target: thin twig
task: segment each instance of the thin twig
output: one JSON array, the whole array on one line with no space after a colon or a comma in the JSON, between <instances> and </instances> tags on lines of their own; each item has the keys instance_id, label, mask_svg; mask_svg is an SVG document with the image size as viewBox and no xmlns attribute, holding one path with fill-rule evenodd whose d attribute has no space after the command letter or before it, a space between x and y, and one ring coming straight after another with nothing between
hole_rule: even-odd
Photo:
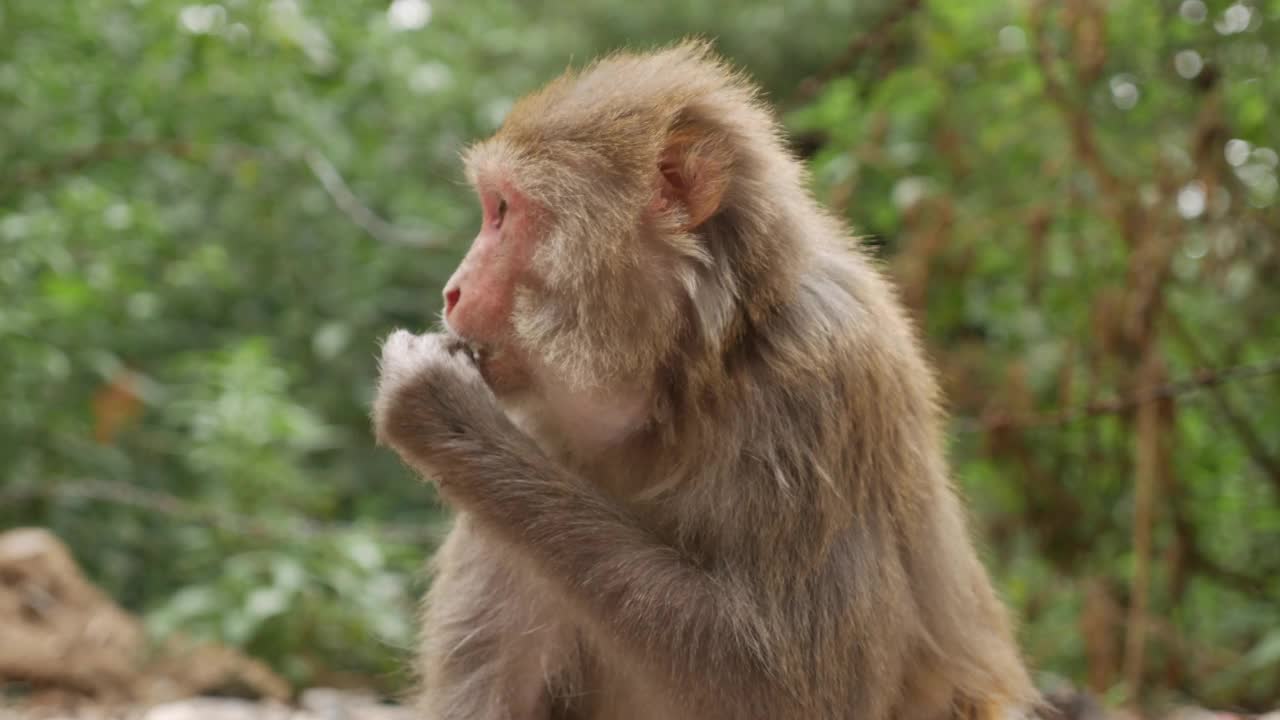
<instances>
[{"instance_id":1,"label":"thin twig","mask_svg":"<svg viewBox=\"0 0 1280 720\"><path fill-rule=\"evenodd\" d=\"M1214 402L1225 421L1232 429L1251 458L1268 476L1278 495L1280 495L1280 461L1267 447L1262 437L1253 425L1244 416L1237 412L1227 395L1219 390L1211 394ZM1197 363L1207 363L1208 355L1183 324L1173 316L1166 319L1178 341L1187 348Z\"/></svg>"},{"instance_id":2,"label":"thin twig","mask_svg":"<svg viewBox=\"0 0 1280 720\"><path fill-rule=\"evenodd\" d=\"M1221 369L1202 369L1183 379L1140 391L1125 397L1096 401L1047 413L1027 414L996 414L981 418L957 418L956 429L963 432L979 432L1011 427L1025 428L1064 425L1086 418L1126 412L1147 401L1178 396L1239 380L1247 380L1280 373L1280 357L1265 362L1235 366Z\"/></svg>"},{"instance_id":3,"label":"thin twig","mask_svg":"<svg viewBox=\"0 0 1280 720\"><path fill-rule=\"evenodd\" d=\"M385 243L421 247L438 247L445 243L438 237L421 230L412 230L394 225L376 214L353 193L334 165L315 149L307 149L303 157L308 167L341 212L371 236Z\"/></svg>"},{"instance_id":4,"label":"thin twig","mask_svg":"<svg viewBox=\"0 0 1280 720\"><path fill-rule=\"evenodd\" d=\"M1280 597L1275 588L1269 586L1262 578L1270 576L1270 568L1261 568L1261 577L1255 577L1234 568L1225 566L1207 555L1199 536L1198 528L1191 517L1186 495L1180 488L1175 487L1165 495L1170 507L1176 534L1182 542L1186 568L1192 572L1206 577L1224 587L1250 597Z\"/></svg>"},{"instance_id":5,"label":"thin twig","mask_svg":"<svg viewBox=\"0 0 1280 720\"><path fill-rule=\"evenodd\" d=\"M0 179L0 197L47 183L61 175L81 172L95 165L115 160L134 158L151 153L160 153L187 159L195 157L198 150L232 150L238 155L252 155L258 157L279 158L279 154L271 150L233 142L221 142L204 145L183 140L165 139L107 141L75 151L45 164L18 170L5 179ZM303 161L338 209L355 224L375 239L385 243L415 247L441 247L448 240L426 230L401 227L379 216L356 196L335 166L316 149L306 149L303 154Z\"/></svg>"}]
</instances>

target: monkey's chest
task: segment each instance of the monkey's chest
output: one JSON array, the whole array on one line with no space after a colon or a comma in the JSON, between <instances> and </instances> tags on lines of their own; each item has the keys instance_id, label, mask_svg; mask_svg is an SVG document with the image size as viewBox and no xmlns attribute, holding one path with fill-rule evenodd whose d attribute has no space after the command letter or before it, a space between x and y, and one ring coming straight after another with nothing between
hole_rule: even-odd
<instances>
[{"instance_id":1,"label":"monkey's chest","mask_svg":"<svg viewBox=\"0 0 1280 720\"><path fill-rule=\"evenodd\" d=\"M666 720L683 720L688 716L668 704L670 699L663 689L645 680L638 668L610 663L598 654L592 653L580 678L580 684L575 692L565 693L563 689L553 690L553 697L559 698L552 703L551 720L652 720L657 717Z\"/></svg>"}]
</instances>

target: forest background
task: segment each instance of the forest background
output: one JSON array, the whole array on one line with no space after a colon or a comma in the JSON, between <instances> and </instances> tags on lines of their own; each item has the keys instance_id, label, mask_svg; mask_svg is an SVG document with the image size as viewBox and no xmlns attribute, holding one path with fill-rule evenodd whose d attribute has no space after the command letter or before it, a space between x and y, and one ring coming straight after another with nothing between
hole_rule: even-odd
<instances>
[{"instance_id":1,"label":"forest background","mask_svg":"<svg viewBox=\"0 0 1280 720\"><path fill-rule=\"evenodd\" d=\"M395 326L426 327L440 307L440 287L465 249L479 218L457 162L461 147L498 126L513 99L565 68L619 46L644 47L699 33L761 81L812 171L813 191L863 235L901 286L947 389L955 476L968 497L985 558L1021 622L1020 638L1042 686L1071 681L1117 703L1190 703L1259 710L1280 705L1280 398L1280 119L1280 0L837 0L521 3L486 0L303 1L11 0L0 4L0 530L44 525L67 542L89 577L161 637L178 631L243 649L298 685L337 684L403 690L425 559L448 521L431 490L371 441L368 418L378 340Z\"/></svg>"}]
</instances>

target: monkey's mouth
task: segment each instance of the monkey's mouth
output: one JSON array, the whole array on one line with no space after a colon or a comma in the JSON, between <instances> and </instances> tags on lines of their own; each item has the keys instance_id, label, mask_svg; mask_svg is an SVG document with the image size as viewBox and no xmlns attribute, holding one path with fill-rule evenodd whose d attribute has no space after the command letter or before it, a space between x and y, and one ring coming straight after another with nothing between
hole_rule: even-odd
<instances>
[{"instance_id":1,"label":"monkey's mouth","mask_svg":"<svg viewBox=\"0 0 1280 720\"><path fill-rule=\"evenodd\" d=\"M477 343L464 341L461 346L459 351L463 353L472 363L478 367L483 365L488 353L484 346Z\"/></svg>"},{"instance_id":2,"label":"monkey's mouth","mask_svg":"<svg viewBox=\"0 0 1280 720\"><path fill-rule=\"evenodd\" d=\"M475 365L480 366L487 353L484 346L477 342L469 340L455 333L450 330L446 330L447 336L447 343L446 348L452 353L462 353Z\"/></svg>"},{"instance_id":3,"label":"monkey's mouth","mask_svg":"<svg viewBox=\"0 0 1280 720\"><path fill-rule=\"evenodd\" d=\"M462 336L446 326L443 330L447 336L446 347L451 353L464 355L476 369L484 383L495 395L502 396L527 388L530 379L518 357L512 354L510 347L500 340L496 341L478 341Z\"/></svg>"},{"instance_id":4,"label":"monkey's mouth","mask_svg":"<svg viewBox=\"0 0 1280 720\"><path fill-rule=\"evenodd\" d=\"M479 372L487 384L491 382L489 369L493 356L493 349L487 344L468 339L446 328L448 338L447 349L452 353L464 355Z\"/></svg>"}]
</instances>

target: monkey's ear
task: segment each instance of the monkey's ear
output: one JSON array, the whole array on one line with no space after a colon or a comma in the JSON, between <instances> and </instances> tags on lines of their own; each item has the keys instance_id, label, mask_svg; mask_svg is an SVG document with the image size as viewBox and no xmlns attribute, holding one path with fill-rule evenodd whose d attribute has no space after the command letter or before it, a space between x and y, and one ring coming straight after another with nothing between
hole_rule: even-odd
<instances>
[{"instance_id":1,"label":"monkey's ear","mask_svg":"<svg viewBox=\"0 0 1280 720\"><path fill-rule=\"evenodd\" d=\"M668 136L659 163L659 176L661 199L664 204L676 204L684 210L688 219L687 229L691 230L701 225L719 210L729 184L733 155L728 139L712 129L690 123L675 127Z\"/></svg>"}]
</instances>

